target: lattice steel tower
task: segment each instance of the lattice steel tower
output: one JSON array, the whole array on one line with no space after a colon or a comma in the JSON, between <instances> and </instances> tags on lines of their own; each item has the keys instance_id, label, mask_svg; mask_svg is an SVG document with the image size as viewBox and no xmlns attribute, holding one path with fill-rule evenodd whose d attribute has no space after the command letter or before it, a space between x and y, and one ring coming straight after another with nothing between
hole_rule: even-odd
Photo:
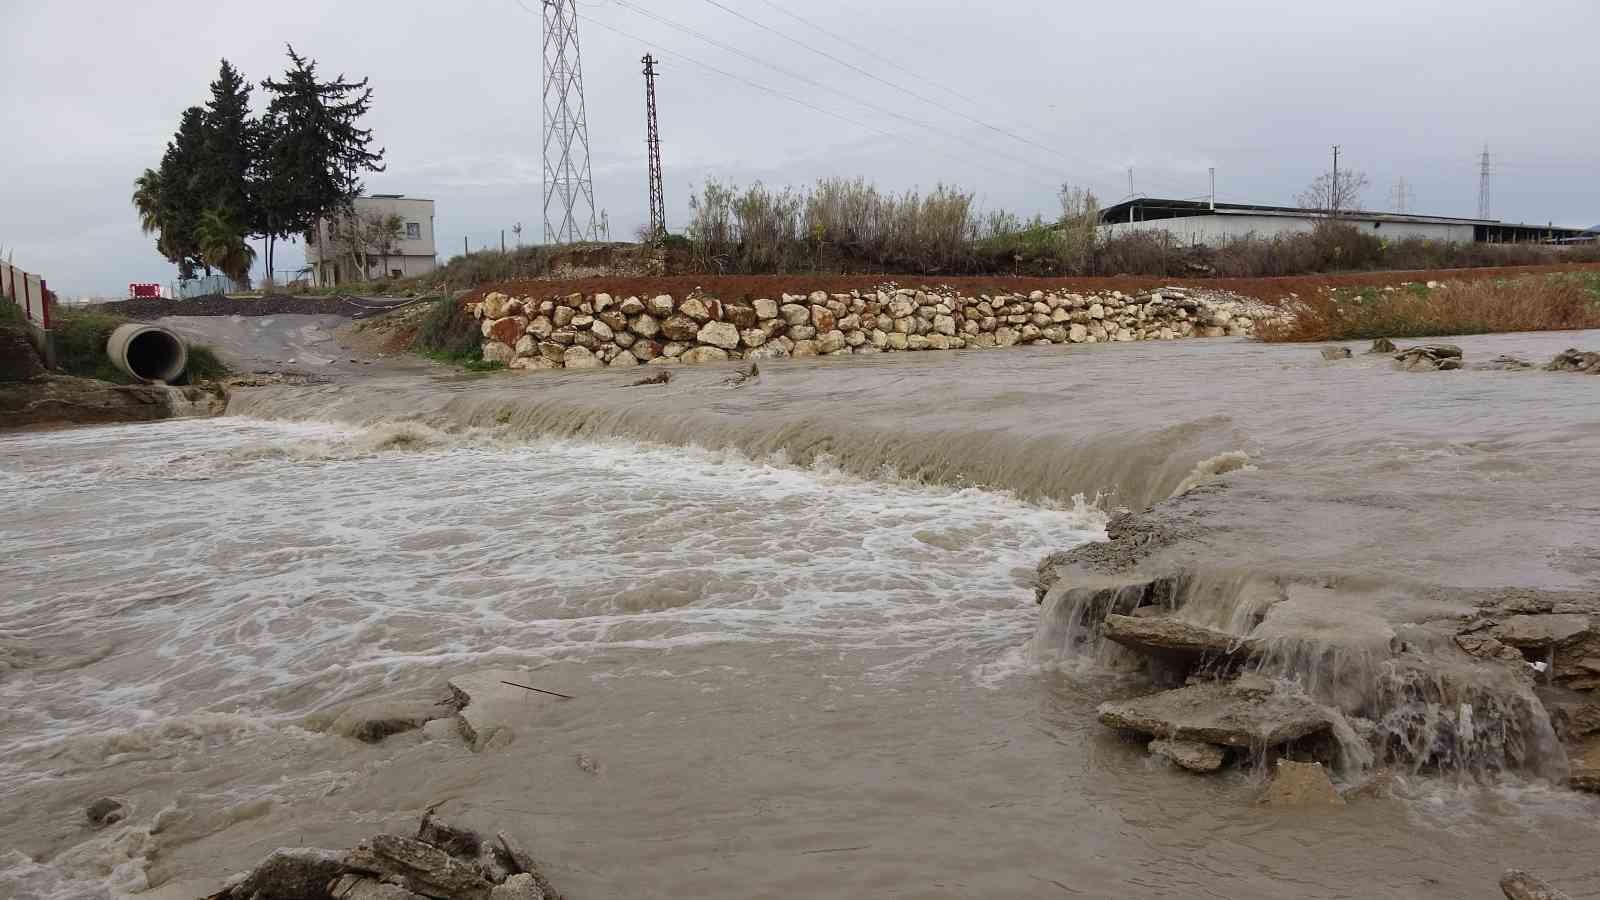
<instances>
[{"instance_id":1,"label":"lattice steel tower","mask_svg":"<svg viewBox=\"0 0 1600 900\"><path fill-rule=\"evenodd\" d=\"M544 243L557 244L596 239L595 214L575 0L543 0L543 113L542 124L544 220Z\"/></svg>"},{"instance_id":2,"label":"lattice steel tower","mask_svg":"<svg viewBox=\"0 0 1600 900\"><path fill-rule=\"evenodd\" d=\"M1490 153L1487 145L1485 145L1480 162L1480 185L1478 211L1478 218L1488 220L1491 216L1491 180L1492 170Z\"/></svg>"},{"instance_id":3,"label":"lattice steel tower","mask_svg":"<svg viewBox=\"0 0 1600 900\"><path fill-rule=\"evenodd\" d=\"M656 103L655 96L655 61L652 55L647 54L641 59L646 85L647 115L647 145L649 160L650 233L652 240L658 239L666 234L666 227Z\"/></svg>"}]
</instances>

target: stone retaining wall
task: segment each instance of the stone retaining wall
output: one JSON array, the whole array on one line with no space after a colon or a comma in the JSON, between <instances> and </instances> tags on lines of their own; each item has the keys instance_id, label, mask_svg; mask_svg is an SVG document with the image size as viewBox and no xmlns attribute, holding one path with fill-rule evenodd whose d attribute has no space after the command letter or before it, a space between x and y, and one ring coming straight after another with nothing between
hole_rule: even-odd
<instances>
[{"instance_id":1,"label":"stone retaining wall","mask_svg":"<svg viewBox=\"0 0 1600 900\"><path fill-rule=\"evenodd\" d=\"M1256 318L1271 314L1257 302L1222 292L1172 287L1132 294L1085 295L1067 292L966 296L948 289L908 289L890 285L874 290L782 296L780 300L725 301L695 293L679 298L664 294L648 298L575 293L559 298L539 300L491 293L470 309L482 321L483 357L519 369L627 366L903 351L1006 347L1021 344L1081 343L1252 335Z\"/></svg>"}]
</instances>

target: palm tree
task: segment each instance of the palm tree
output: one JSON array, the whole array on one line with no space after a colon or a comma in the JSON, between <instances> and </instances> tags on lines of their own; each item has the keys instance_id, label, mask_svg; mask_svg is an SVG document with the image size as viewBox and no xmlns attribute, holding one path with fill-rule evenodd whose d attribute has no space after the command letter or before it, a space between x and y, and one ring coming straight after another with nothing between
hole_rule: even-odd
<instances>
[{"instance_id":1,"label":"palm tree","mask_svg":"<svg viewBox=\"0 0 1600 900\"><path fill-rule=\"evenodd\" d=\"M234 224L228 212L223 209L211 209L203 213L196 230L201 257L205 264L217 269L236 283L242 283L247 279L256 257L256 251L249 245L240 229Z\"/></svg>"},{"instance_id":2,"label":"palm tree","mask_svg":"<svg viewBox=\"0 0 1600 900\"><path fill-rule=\"evenodd\" d=\"M160 230L161 199L160 176L157 171L148 168L135 181L135 189L131 198L132 203L138 213L142 232L146 234L152 234Z\"/></svg>"}]
</instances>

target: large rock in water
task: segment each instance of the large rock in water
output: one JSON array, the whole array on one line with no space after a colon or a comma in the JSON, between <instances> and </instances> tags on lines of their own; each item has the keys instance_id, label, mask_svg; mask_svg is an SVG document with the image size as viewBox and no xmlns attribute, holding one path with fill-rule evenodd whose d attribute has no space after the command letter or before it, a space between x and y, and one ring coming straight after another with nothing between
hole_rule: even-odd
<instances>
[{"instance_id":1,"label":"large rock in water","mask_svg":"<svg viewBox=\"0 0 1600 900\"><path fill-rule=\"evenodd\" d=\"M1522 870L1516 869L1507 869L1500 880L1500 887L1507 900L1570 900L1569 895L1554 888L1542 880Z\"/></svg>"},{"instance_id":2,"label":"large rock in water","mask_svg":"<svg viewBox=\"0 0 1600 900\"><path fill-rule=\"evenodd\" d=\"M1600 352L1587 352L1574 349L1569 349L1556 355L1545 368L1551 371L1567 371L1594 374L1600 374Z\"/></svg>"},{"instance_id":3,"label":"large rock in water","mask_svg":"<svg viewBox=\"0 0 1600 900\"><path fill-rule=\"evenodd\" d=\"M332 732L369 743L376 743L391 735L416 729L435 719L448 718L455 714L454 707L425 700L389 700L354 704L341 712L329 728Z\"/></svg>"},{"instance_id":4,"label":"large rock in water","mask_svg":"<svg viewBox=\"0 0 1600 900\"><path fill-rule=\"evenodd\" d=\"M1255 749L1281 745L1331 728L1328 713L1305 696L1282 692L1264 678L1245 675L1234 682L1206 682L1130 700L1106 702L1098 708L1098 720L1109 727L1146 734L1153 737Z\"/></svg>"},{"instance_id":5,"label":"large rock in water","mask_svg":"<svg viewBox=\"0 0 1600 900\"><path fill-rule=\"evenodd\" d=\"M1279 759L1273 777L1257 802L1269 806L1300 806L1309 805L1344 806L1345 801L1333 786L1321 763L1306 763Z\"/></svg>"},{"instance_id":6,"label":"large rock in water","mask_svg":"<svg viewBox=\"0 0 1600 900\"><path fill-rule=\"evenodd\" d=\"M348 851L342 859L346 868L372 874L401 885L411 891L431 897L447 897L453 900L488 900L493 885L472 865L457 859L448 853L421 840L379 833Z\"/></svg>"},{"instance_id":7,"label":"large rock in water","mask_svg":"<svg viewBox=\"0 0 1600 900\"><path fill-rule=\"evenodd\" d=\"M333 851L311 848L281 848L276 850L241 882L215 896L233 898L237 900L333 900L329 885L346 871L340 854Z\"/></svg>"},{"instance_id":8,"label":"large rock in water","mask_svg":"<svg viewBox=\"0 0 1600 900\"><path fill-rule=\"evenodd\" d=\"M1416 346L1399 352L1394 357L1399 368L1409 371L1453 370L1461 368L1462 352L1458 346L1441 344Z\"/></svg>"}]
</instances>

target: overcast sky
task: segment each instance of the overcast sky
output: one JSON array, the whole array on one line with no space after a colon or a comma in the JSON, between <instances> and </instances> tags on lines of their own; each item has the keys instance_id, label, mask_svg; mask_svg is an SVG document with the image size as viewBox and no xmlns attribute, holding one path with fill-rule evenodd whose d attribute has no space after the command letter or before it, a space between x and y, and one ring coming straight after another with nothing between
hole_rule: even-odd
<instances>
[{"instance_id":1,"label":"overcast sky","mask_svg":"<svg viewBox=\"0 0 1600 900\"><path fill-rule=\"evenodd\" d=\"M1600 4L1586 0L1353 0L1332 4L1255 0L1156 0L1094 4L1054 0L877 0L578 0L596 204L609 212L613 237L628 237L647 216L642 53L652 49L661 58L658 97L669 227L684 226L690 193L708 177L799 186L829 175L862 176L895 190L952 182L976 192L985 208L1054 213L1060 182L1089 186L1107 203L1127 195L1129 166L1140 196L1203 196L1214 165L1219 200L1284 204L1329 165L1330 144L1342 144L1341 163L1371 176L1364 206L1389 210L1395 180L1408 179L1416 213L1476 215L1479 153L1486 142L1494 156L1493 215L1508 220L1588 226L1600 221ZM368 123L388 152L388 171L368 178L368 190L435 199L441 261L463 246L498 245L500 230L522 221L525 241L541 236L540 46L539 1L161 0L138 4L0 0L0 147L0 248L65 296L121 294L129 281L170 281L176 274L140 232L129 199L133 178L158 160L185 106L202 103L223 56L255 82L282 72L286 41L331 73L370 76L376 101ZM730 74L804 101L810 108L734 79ZM280 251L280 267L303 257L297 245Z\"/></svg>"}]
</instances>

